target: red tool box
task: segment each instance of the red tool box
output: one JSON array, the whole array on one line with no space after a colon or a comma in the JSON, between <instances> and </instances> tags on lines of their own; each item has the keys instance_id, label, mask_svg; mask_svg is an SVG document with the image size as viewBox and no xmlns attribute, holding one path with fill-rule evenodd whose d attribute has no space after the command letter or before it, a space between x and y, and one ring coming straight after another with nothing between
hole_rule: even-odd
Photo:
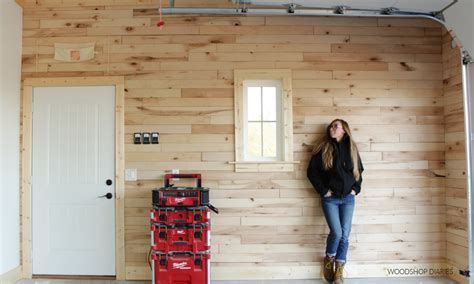
<instances>
[{"instance_id":1,"label":"red tool box","mask_svg":"<svg viewBox=\"0 0 474 284\"><path fill-rule=\"evenodd\" d=\"M152 224L152 249L155 251L167 252L172 251L191 251L195 253L202 251L206 251L210 249L210 223L202 223L200 224L174 224L170 225L162 224Z\"/></svg>"},{"instance_id":2,"label":"red tool box","mask_svg":"<svg viewBox=\"0 0 474 284\"><path fill-rule=\"evenodd\" d=\"M201 174L165 174L164 179L164 187L158 189L154 189L152 193L152 198L153 206L166 207L180 207L185 206L189 207L206 206L217 213L216 209L209 203L209 188L202 187L201 178ZM173 178L187 178L196 179L196 187L174 187L169 180Z\"/></svg>"},{"instance_id":3,"label":"red tool box","mask_svg":"<svg viewBox=\"0 0 474 284\"><path fill-rule=\"evenodd\" d=\"M202 198L203 196L208 198L208 194L207 189L198 189L190 187L175 187L171 188L165 188L156 190L157 194L156 200L159 200L154 202L155 204L158 203L162 206L194 206L207 205L206 201Z\"/></svg>"},{"instance_id":4,"label":"red tool box","mask_svg":"<svg viewBox=\"0 0 474 284\"><path fill-rule=\"evenodd\" d=\"M204 206L198 207L188 207L184 208L174 207L156 207L151 210L151 218L152 222L164 224L173 224L184 223L189 224L204 223L210 221L210 212L209 208Z\"/></svg>"},{"instance_id":5,"label":"red tool box","mask_svg":"<svg viewBox=\"0 0 474 284\"><path fill-rule=\"evenodd\" d=\"M206 206L218 214L218 209L211 205L209 201L209 188L202 187L201 174L165 174L164 179L164 187L152 190L152 202L154 208L161 207L191 207ZM174 187L169 180L173 178L178 178L185 179L183 178L196 179L196 187Z\"/></svg>"},{"instance_id":6,"label":"red tool box","mask_svg":"<svg viewBox=\"0 0 474 284\"><path fill-rule=\"evenodd\" d=\"M209 201L209 189L202 187L201 174L166 174L164 178L164 187L152 190L153 208L150 215L151 223L151 256L153 275L153 284L193 284L210 283L210 240L211 236L210 219L210 209L218 214L218 209L212 206ZM187 178L196 179L196 187L176 187L169 182L173 178Z\"/></svg>"},{"instance_id":7,"label":"red tool box","mask_svg":"<svg viewBox=\"0 0 474 284\"><path fill-rule=\"evenodd\" d=\"M209 252L194 253L184 251L186 252L167 252L169 253L155 252L152 254L153 266L153 284L206 284L210 283L210 256Z\"/></svg>"}]
</instances>

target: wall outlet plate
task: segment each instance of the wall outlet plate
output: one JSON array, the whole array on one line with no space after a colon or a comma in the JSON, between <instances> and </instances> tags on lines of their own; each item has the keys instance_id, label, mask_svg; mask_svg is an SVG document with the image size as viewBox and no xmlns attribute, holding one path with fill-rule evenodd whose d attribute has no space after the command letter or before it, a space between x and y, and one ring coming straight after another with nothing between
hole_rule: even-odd
<instances>
[{"instance_id":1,"label":"wall outlet plate","mask_svg":"<svg viewBox=\"0 0 474 284\"><path fill-rule=\"evenodd\" d=\"M133 169L125 169L125 181L137 181L137 169L135 168L131 168Z\"/></svg>"}]
</instances>

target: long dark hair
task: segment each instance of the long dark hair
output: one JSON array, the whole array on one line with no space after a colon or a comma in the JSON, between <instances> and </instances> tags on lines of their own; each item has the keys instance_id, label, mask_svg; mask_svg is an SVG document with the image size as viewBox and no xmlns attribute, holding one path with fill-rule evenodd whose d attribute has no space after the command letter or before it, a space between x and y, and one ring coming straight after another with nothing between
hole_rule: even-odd
<instances>
[{"instance_id":1,"label":"long dark hair","mask_svg":"<svg viewBox=\"0 0 474 284\"><path fill-rule=\"evenodd\" d=\"M347 136L349 140L350 145L350 149L351 159L353 163L353 175L357 182L360 178L359 163L359 157L358 150L357 146L352 137L349 125L345 120L341 119L334 119L327 127L325 136L321 138L315 146L313 150L313 154L316 154L322 151L323 169L327 170L331 169L333 165L333 145L331 142L330 129L334 122L340 121L344 131L345 131L344 138Z\"/></svg>"}]
</instances>

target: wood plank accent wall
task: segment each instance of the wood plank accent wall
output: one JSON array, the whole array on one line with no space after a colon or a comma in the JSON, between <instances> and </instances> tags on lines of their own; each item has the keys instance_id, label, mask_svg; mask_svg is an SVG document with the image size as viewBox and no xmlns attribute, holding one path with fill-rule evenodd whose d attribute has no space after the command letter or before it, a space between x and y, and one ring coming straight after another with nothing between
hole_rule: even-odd
<instances>
[{"instance_id":1,"label":"wood plank accent wall","mask_svg":"<svg viewBox=\"0 0 474 284\"><path fill-rule=\"evenodd\" d=\"M448 265L456 267L463 270L468 270L468 251L467 198L466 167L464 113L462 87L461 55L458 48L451 48L452 37L444 30L443 39L443 72L445 104L445 139L446 143L445 147L446 167L446 221L447 253L446 257ZM466 279L455 279L467 284Z\"/></svg>"},{"instance_id":2,"label":"wood plank accent wall","mask_svg":"<svg viewBox=\"0 0 474 284\"><path fill-rule=\"evenodd\" d=\"M126 183L125 209L126 279L150 279L150 272L146 259L149 246L148 218L151 189L162 185L162 174L176 168L184 172L202 172L205 186L211 187L212 202L222 213L212 217L213 279L320 278L320 264L328 231L318 197L305 177L312 144L334 117L344 118L351 124L366 169L362 191L357 200L347 265L348 276L386 276L383 266L408 267L413 264L429 266L444 265L446 257L446 200L448 195L449 224L459 224L457 189L451 185L449 194L445 193L445 120L450 122L446 130L459 131L458 115L444 114L444 100L442 46L442 28L429 20L372 18L332 18L205 16L163 16L166 24L162 30L155 27L159 17L142 9L157 7L146 5L128 5L131 1L84 1L73 7L62 1L25 1L24 20L23 77L90 76L124 75L126 88L125 113L126 168L137 168L139 181ZM291 173L235 173L227 162L234 159L233 69L266 69L270 68L291 69L293 74L294 158L300 162ZM96 42L95 60L82 63L64 63L53 60L53 43ZM161 132L161 145L132 145L132 132L153 131ZM446 137L451 139L454 157L448 173L460 178L460 146L461 136L449 132ZM449 248L454 250L460 233L454 226L450 226ZM463 264L463 257L450 256L450 260Z\"/></svg>"}]
</instances>

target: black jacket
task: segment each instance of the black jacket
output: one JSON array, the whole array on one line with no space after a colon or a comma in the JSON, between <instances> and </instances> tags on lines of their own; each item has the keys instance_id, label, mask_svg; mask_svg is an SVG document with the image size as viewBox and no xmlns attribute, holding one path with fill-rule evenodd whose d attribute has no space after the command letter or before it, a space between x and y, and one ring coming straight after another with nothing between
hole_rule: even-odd
<instances>
[{"instance_id":1,"label":"black jacket","mask_svg":"<svg viewBox=\"0 0 474 284\"><path fill-rule=\"evenodd\" d=\"M315 154L312 157L307 170L307 176L313 186L321 196L324 196L330 189L335 197L344 197L350 193L353 188L358 195L360 193L361 189L363 166L359 155L359 170L361 174L359 181L356 181L353 174L353 165L350 153L350 145L349 137L346 136L338 143L335 138L330 140L333 145L333 167L327 171L323 169L322 151Z\"/></svg>"}]
</instances>

